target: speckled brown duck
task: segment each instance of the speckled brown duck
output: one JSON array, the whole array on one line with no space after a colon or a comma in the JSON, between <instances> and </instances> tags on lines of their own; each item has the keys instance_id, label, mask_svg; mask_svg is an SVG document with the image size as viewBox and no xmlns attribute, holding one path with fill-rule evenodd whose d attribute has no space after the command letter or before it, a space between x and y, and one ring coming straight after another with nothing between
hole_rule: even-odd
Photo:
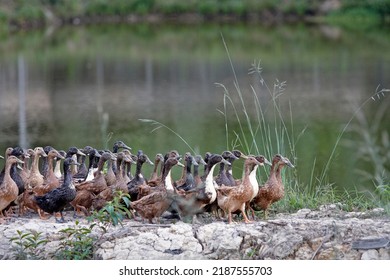
<instances>
[{"instance_id":1,"label":"speckled brown duck","mask_svg":"<svg viewBox=\"0 0 390 280\"><path fill-rule=\"evenodd\" d=\"M264 186L260 187L257 195L252 201L250 205L255 210L263 210L265 219L267 219L267 212L270 205L278 201L284 197L284 187L281 176L281 172L284 166L295 168L288 159L279 154L278 154L273 157L271 169L269 177Z\"/></svg>"}]
</instances>

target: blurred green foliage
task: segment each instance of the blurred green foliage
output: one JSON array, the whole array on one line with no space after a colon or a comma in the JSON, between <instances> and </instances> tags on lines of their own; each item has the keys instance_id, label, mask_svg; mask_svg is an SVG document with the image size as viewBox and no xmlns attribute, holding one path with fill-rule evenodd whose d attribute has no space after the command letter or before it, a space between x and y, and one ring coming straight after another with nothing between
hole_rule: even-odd
<instances>
[{"instance_id":1,"label":"blurred green foliage","mask_svg":"<svg viewBox=\"0 0 390 280\"><path fill-rule=\"evenodd\" d=\"M298 19L308 16L315 16L332 15L332 22L341 23L358 21L363 24L368 19L370 23L388 21L390 10L390 0L352 0L340 1L336 9L324 9L325 0L261 0L189 0L185 1L179 0L16 0L14 1L0 1L0 22L7 22L11 25L19 27L42 25L46 25L53 21L65 23L74 18L92 18L96 20L112 20L113 16L117 20L127 21L130 16L142 16L150 14L158 14L164 16L174 16L182 14L197 14L203 19L217 19L221 16L233 16L239 20L245 20L249 18L273 18L281 19L293 16Z\"/></svg>"}]
</instances>

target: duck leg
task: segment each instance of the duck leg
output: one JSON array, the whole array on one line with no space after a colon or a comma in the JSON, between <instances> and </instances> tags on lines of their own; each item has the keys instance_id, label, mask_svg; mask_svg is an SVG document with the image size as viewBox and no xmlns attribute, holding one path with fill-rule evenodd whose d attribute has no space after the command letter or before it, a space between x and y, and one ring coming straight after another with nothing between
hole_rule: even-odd
<instances>
[{"instance_id":1,"label":"duck leg","mask_svg":"<svg viewBox=\"0 0 390 280\"><path fill-rule=\"evenodd\" d=\"M45 220L49 218L49 216L45 216L44 211L38 208L37 211L40 218L40 219Z\"/></svg>"},{"instance_id":2,"label":"duck leg","mask_svg":"<svg viewBox=\"0 0 390 280\"><path fill-rule=\"evenodd\" d=\"M55 219L57 223L64 223L65 221L65 219L64 219L62 211L60 212L59 212L61 216L61 219L57 219L56 215L55 218Z\"/></svg>"},{"instance_id":3,"label":"duck leg","mask_svg":"<svg viewBox=\"0 0 390 280\"><path fill-rule=\"evenodd\" d=\"M245 206L246 204L245 203L243 204L242 205L240 209L244 218L244 222L247 223L251 223L253 222L249 220L246 214L245 209L246 208Z\"/></svg>"},{"instance_id":4,"label":"duck leg","mask_svg":"<svg viewBox=\"0 0 390 280\"><path fill-rule=\"evenodd\" d=\"M255 219L255 212L253 208L251 207L249 203L246 203L245 208L245 210L248 218L248 209L251 213L251 215L253 222Z\"/></svg>"},{"instance_id":5,"label":"duck leg","mask_svg":"<svg viewBox=\"0 0 390 280\"><path fill-rule=\"evenodd\" d=\"M232 214L229 210L228 215L228 223L231 224L232 222Z\"/></svg>"}]
</instances>

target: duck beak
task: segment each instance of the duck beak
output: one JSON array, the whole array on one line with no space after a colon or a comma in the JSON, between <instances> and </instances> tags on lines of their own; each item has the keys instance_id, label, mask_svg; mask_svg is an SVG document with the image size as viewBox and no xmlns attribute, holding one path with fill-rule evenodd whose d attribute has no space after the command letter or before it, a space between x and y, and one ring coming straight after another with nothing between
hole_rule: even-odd
<instances>
[{"instance_id":1,"label":"duck beak","mask_svg":"<svg viewBox=\"0 0 390 280\"><path fill-rule=\"evenodd\" d=\"M245 155L241 153L240 158L244 159L248 159L248 156Z\"/></svg>"},{"instance_id":2,"label":"duck beak","mask_svg":"<svg viewBox=\"0 0 390 280\"><path fill-rule=\"evenodd\" d=\"M230 162L224 159L223 160L222 158L221 163L223 163L230 166L232 164Z\"/></svg>"},{"instance_id":3,"label":"duck beak","mask_svg":"<svg viewBox=\"0 0 390 280\"><path fill-rule=\"evenodd\" d=\"M86 156L86 154L82 152L82 151L78 149L77 152L77 154L82 156Z\"/></svg>"},{"instance_id":4,"label":"duck beak","mask_svg":"<svg viewBox=\"0 0 390 280\"><path fill-rule=\"evenodd\" d=\"M123 144L120 145L120 147L124 149L128 149L130 152L132 149L130 147L123 143Z\"/></svg>"},{"instance_id":5,"label":"duck beak","mask_svg":"<svg viewBox=\"0 0 390 280\"><path fill-rule=\"evenodd\" d=\"M146 162L151 165L155 165L154 164L148 157L146 161Z\"/></svg>"},{"instance_id":6,"label":"duck beak","mask_svg":"<svg viewBox=\"0 0 390 280\"><path fill-rule=\"evenodd\" d=\"M0 159L4 159L4 157L0 155Z\"/></svg>"},{"instance_id":7,"label":"duck beak","mask_svg":"<svg viewBox=\"0 0 390 280\"><path fill-rule=\"evenodd\" d=\"M179 162L175 165L177 165L181 167L185 167L183 163Z\"/></svg>"},{"instance_id":8,"label":"duck beak","mask_svg":"<svg viewBox=\"0 0 390 280\"><path fill-rule=\"evenodd\" d=\"M135 164L136 162L136 160L135 162L131 156L126 156L126 160L131 164Z\"/></svg>"},{"instance_id":9,"label":"duck beak","mask_svg":"<svg viewBox=\"0 0 390 280\"><path fill-rule=\"evenodd\" d=\"M57 159L61 159L62 160L66 158L64 157L59 153L57 153L56 157Z\"/></svg>"},{"instance_id":10,"label":"duck beak","mask_svg":"<svg viewBox=\"0 0 390 280\"><path fill-rule=\"evenodd\" d=\"M295 166L290 162L288 158L283 157L283 161L287 166L291 168L295 168Z\"/></svg>"},{"instance_id":11,"label":"duck beak","mask_svg":"<svg viewBox=\"0 0 390 280\"><path fill-rule=\"evenodd\" d=\"M270 166L272 166L272 163L268 160L265 158L264 159L264 164L266 164Z\"/></svg>"},{"instance_id":12,"label":"duck beak","mask_svg":"<svg viewBox=\"0 0 390 280\"><path fill-rule=\"evenodd\" d=\"M199 165L196 161L194 157L192 157L192 162L191 160L192 165L197 166Z\"/></svg>"},{"instance_id":13,"label":"duck beak","mask_svg":"<svg viewBox=\"0 0 390 280\"><path fill-rule=\"evenodd\" d=\"M202 159L204 158L200 158L199 163L199 164L206 165L208 164Z\"/></svg>"}]
</instances>

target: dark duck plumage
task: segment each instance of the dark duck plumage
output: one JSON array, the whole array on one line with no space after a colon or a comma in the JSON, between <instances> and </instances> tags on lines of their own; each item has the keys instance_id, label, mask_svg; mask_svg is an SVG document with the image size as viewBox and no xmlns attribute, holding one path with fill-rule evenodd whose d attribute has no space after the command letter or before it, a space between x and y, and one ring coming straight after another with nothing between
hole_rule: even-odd
<instances>
[{"instance_id":1,"label":"dark duck plumage","mask_svg":"<svg viewBox=\"0 0 390 280\"><path fill-rule=\"evenodd\" d=\"M97 169L98 163L101 156L101 155L97 149L93 149L89 154L89 160L88 173L86 177L83 179L77 181L80 182L85 182L90 181L94 179L94 174Z\"/></svg>"},{"instance_id":2,"label":"dark duck plumage","mask_svg":"<svg viewBox=\"0 0 390 280\"><path fill-rule=\"evenodd\" d=\"M194 188L189 191L185 192L180 192L179 194L182 198L179 203L180 212L182 216L191 216L195 214L199 213L203 211L205 206L211 204L216 201L217 195L216 188L218 188L214 180L213 173L215 168L218 163L223 163L229 165L230 163L224 159L221 155L216 154L212 154L208 155L204 158L206 158L207 162L206 170L201 183Z\"/></svg>"},{"instance_id":3,"label":"dark duck plumage","mask_svg":"<svg viewBox=\"0 0 390 280\"><path fill-rule=\"evenodd\" d=\"M88 174L88 169L85 163L87 156L89 156L94 150L95 149L90 146L86 146L80 151L85 154L83 155L77 154L77 162L81 163L80 164L79 168L77 173L73 175L74 180L75 179L78 179L78 181L84 181L86 178Z\"/></svg>"},{"instance_id":4,"label":"dark duck plumage","mask_svg":"<svg viewBox=\"0 0 390 280\"><path fill-rule=\"evenodd\" d=\"M75 198L76 194L76 190L73 184L72 180L71 165L79 165L73 158L69 157L64 160L63 167L64 180L61 186L49 192L42 196L35 196L35 200L39 207L44 211L51 214L59 212L61 216L61 220L56 219L57 222L64 222L64 218L62 212L65 206Z\"/></svg>"},{"instance_id":5,"label":"dark duck plumage","mask_svg":"<svg viewBox=\"0 0 390 280\"><path fill-rule=\"evenodd\" d=\"M218 186L224 185L227 186L231 186L235 185L235 181L233 184L234 179L233 182L227 175L227 168L229 168L229 170L233 170L231 169L231 165L232 164L234 160L238 159L238 157L234 155L235 154L229 151L224 151L221 155L222 157L230 163L226 168L225 165L222 161L220 164L220 169L218 174L215 178L215 182L216 182Z\"/></svg>"},{"instance_id":6,"label":"dark duck plumage","mask_svg":"<svg viewBox=\"0 0 390 280\"><path fill-rule=\"evenodd\" d=\"M194 179L195 185L195 186L199 185L202 181L201 176L199 174L199 165L203 165L206 166L207 164L203 159L201 155L196 155L195 158L196 163L197 161L197 165L194 165L193 172Z\"/></svg>"},{"instance_id":7,"label":"dark duck plumage","mask_svg":"<svg viewBox=\"0 0 390 280\"><path fill-rule=\"evenodd\" d=\"M46 179L47 175L49 168L48 162L48 158L44 157L42 159L42 169L41 173ZM52 146L45 146L43 149L46 154L48 154L50 151L54 149Z\"/></svg>"},{"instance_id":8,"label":"dark duck plumage","mask_svg":"<svg viewBox=\"0 0 390 280\"><path fill-rule=\"evenodd\" d=\"M132 201L133 201L137 199L139 190L139 186L144 185L146 181L141 171L142 167L142 165L146 162L152 165L155 165L150 160L148 156L141 151L143 150L139 150L137 155L137 159L136 172L133 179L127 184L128 190L128 194L129 192Z\"/></svg>"},{"instance_id":9,"label":"dark duck plumage","mask_svg":"<svg viewBox=\"0 0 390 280\"><path fill-rule=\"evenodd\" d=\"M182 178L180 180L176 182L176 187L178 190L182 190L187 191L196 187L195 182L194 176L191 171L193 165L194 166L198 166L198 164L195 159L191 154L192 153L187 152L184 157L184 165Z\"/></svg>"},{"instance_id":10,"label":"dark duck plumage","mask_svg":"<svg viewBox=\"0 0 390 280\"><path fill-rule=\"evenodd\" d=\"M119 151L119 149L129 149L127 150L131 151L131 148L124 143L123 141L120 140L116 141L113 145L112 153L113 152L114 153L118 153ZM115 174L117 170L116 165L112 165L113 170Z\"/></svg>"}]
</instances>

